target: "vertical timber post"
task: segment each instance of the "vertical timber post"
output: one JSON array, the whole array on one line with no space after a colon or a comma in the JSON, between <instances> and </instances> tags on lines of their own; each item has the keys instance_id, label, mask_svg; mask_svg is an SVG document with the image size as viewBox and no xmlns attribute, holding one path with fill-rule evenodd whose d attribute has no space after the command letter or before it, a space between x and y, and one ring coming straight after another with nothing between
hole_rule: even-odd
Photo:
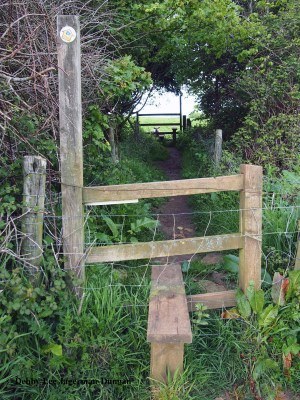
<instances>
[{"instance_id":1,"label":"vertical timber post","mask_svg":"<svg viewBox=\"0 0 300 400\"><path fill-rule=\"evenodd\" d=\"M21 248L22 254L27 262L26 263L26 269L29 274L30 279L35 285L39 277L39 268L42 260L43 250L42 246L43 232L44 205L45 193L46 171L46 160L39 156L25 156L23 163L23 173L24 177L23 190L23 207L22 232L24 235Z\"/></svg>"},{"instance_id":2,"label":"vertical timber post","mask_svg":"<svg viewBox=\"0 0 300 400\"><path fill-rule=\"evenodd\" d=\"M135 131L135 137L138 138L140 134L139 119L139 114L137 111L136 116Z\"/></svg>"},{"instance_id":3,"label":"vertical timber post","mask_svg":"<svg viewBox=\"0 0 300 400\"><path fill-rule=\"evenodd\" d=\"M183 115L183 130L186 130L187 128L187 116L185 115Z\"/></svg>"},{"instance_id":4,"label":"vertical timber post","mask_svg":"<svg viewBox=\"0 0 300 400\"><path fill-rule=\"evenodd\" d=\"M58 16L57 22L58 36L58 65L59 99L60 141L61 180L62 200L63 245L65 260L65 267L69 272L71 276L84 280L84 228L82 196L83 182L83 160L82 127L81 82L80 32L79 20L78 16L63 15L65 16ZM82 292L77 286L74 291L80 297Z\"/></svg>"},{"instance_id":5,"label":"vertical timber post","mask_svg":"<svg viewBox=\"0 0 300 400\"><path fill-rule=\"evenodd\" d=\"M216 129L215 133L215 137L214 156L214 162L217 167L219 166L221 160L222 152L222 130L220 129Z\"/></svg>"},{"instance_id":6,"label":"vertical timber post","mask_svg":"<svg viewBox=\"0 0 300 400\"><path fill-rule=\"evenodd\" d=\"M180 102L180 131L181 133L183 128L182 119L183 121L182 116L182 94L180 91L180 100L179 98Z\"/></svg>"},{"instance_id":7,"label":"vertical timber post","mask_svg":"<svg viewBox=\"0 0 300 400\"><path fill-rule=\"evenodd\" d=\"M176 144L176 139L177 129L176 127L172 127L172 142L174 147Z\"/></svg>"},{"instance_id":8,"label":"vertical timber post","mask_svg":"<svg viewBox=\"0 0 300 400\"><path fill-rule=\"evenodd\" d=\"M168 373L173 378L176 372L181 374L183 370L184 352L184 343L155 343L151 343L150 375L151 379L160 382L166 383L168 380Z\"/></svg>"},{"instance_id":9,"label":"vertical timber post","mask_svg":"<svg viewBox=\"0 0 300 400\"><path fill-rule=\"evenodd\" d=\"M253 282L256 289L260 288L261 282L261 268L262 214L262 167L253 165L242 164L240 168L240 173L244 175L244 188L240 194L240 232L243 237L243 247L239 253L239 287L245 292L251 281Z\"/></svg>"}]
</instances>

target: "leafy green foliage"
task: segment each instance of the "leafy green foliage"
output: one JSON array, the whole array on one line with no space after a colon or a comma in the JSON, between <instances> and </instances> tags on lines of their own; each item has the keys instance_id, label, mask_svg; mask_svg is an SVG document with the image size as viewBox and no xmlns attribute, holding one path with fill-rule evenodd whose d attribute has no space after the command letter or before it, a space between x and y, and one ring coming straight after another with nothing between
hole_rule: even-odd
<instances>
[{"instance_id":1,"label":"leafy green foliage","mask_svg":"<svg viewBox=\"0 0 300 400\"><path fill-rule=\"evenodd\" d=\"M130 56L124 56L118 59L109 61L106 67L105 72L107 77L101 84L101 98L105 103L108 111L119 116L119 117L125 112L133 109L135 105L140 99L144 91L149 88L152 82L151 76L150 72L146 72L144 67L140 67L136 65Z\"/></svg>"},{"instance_id":2,"label":"leafy green foliage","mask_svg":"<svg viewBox=\"0 0 300 400\"><path fill-rule=\"evenodd\" d=\"M249 323L249 330L252 330L253 338L257 343L259 355L255 361L252 373L253 378L256 383L258 391L263 393L266 389L264 382L266 375L270 375L274 381L279 380L283 380L283 376L280 372L280 366L286 376L290 377L291 371L293 371L292 363L297 363L293 356L298 354L300 350L300 345L298 336L297 319L300 315L299 303L300 271L290 271L288 278L288 290L284 289L284 296L287 301L282 304L273 304L266 301L264 292L261 289L255 290L253 285L250 285L245 295L239 290L237 293L237 307L241 317ZM281 357L278 357L278 351Z\"/></svg>"}]
</instances>

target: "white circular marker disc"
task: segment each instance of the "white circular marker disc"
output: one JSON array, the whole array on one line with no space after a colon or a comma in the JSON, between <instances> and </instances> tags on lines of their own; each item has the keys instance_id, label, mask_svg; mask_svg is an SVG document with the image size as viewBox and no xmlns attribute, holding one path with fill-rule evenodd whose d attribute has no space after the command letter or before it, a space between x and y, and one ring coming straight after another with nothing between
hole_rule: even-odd
<instances>
[{"instance_id":1,"label":"white circular marker disc","mask_svg":"<svg viewBox=\"0 0 300 400\"><path fill-rule=\"evenodd\" d=\"M62 28L60 32L60 37L64 42L69 43L73 42L75 40L76 36L76 32L73 28L69 26L66 26Z\"/></svg>"}]
</instances>

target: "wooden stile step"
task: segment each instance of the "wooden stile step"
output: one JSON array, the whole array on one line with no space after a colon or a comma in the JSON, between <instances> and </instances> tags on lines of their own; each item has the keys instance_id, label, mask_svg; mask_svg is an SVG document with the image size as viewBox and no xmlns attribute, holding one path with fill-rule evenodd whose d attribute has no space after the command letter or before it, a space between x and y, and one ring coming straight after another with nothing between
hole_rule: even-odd
<instances>
[{"instance_id":1,"label":"wooden stile step","mask_svg":"<svg viewBox=\"0 0 300 400\"><path fill-rule=\"evenodd\" d=\"M192 343L192 335L188 308L181 268L179 264L174 265L152 266L152 284L150 296L148 322L147 341L153 343Z\"/></svg>"},{"instance_id":2,"label":"wooden stile step","mask_svg":"<svg viewBox=\"0 0 300 400\"><path fill-rule=\"evenodd\" d=\"M236 305L236 290L228 290L230 291L225 291L209 293L200 294L192 295L187 296L187 302L189 311L196 311L196 304L200 303L205 305L209 309L214 309L232 307Z\"/></svg>"}]
</instances>

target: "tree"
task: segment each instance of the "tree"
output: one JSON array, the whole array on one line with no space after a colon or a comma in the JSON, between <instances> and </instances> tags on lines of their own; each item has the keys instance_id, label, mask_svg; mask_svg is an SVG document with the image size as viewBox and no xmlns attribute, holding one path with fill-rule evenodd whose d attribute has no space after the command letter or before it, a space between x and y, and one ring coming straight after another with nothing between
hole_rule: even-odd
<instances>
[{"instance_id":1,"label":"tree","mask_svg":"<svg viewBox=\"0 0 300 400\"><path fill-rule=\"evenodd\" d=\"M149 88L152 83L151 74L142 67L137 66L133 61L130 55L109 61L105 69L105 76L99 88L100 96L100 102L104 111L108 116L108 136L111 147L112 155L112 159L114 163L118 162L118 155L117 142L121 132L122 127L132 114L135 107L139 102L145 90Z\"/></svg>"}]
</instances>

